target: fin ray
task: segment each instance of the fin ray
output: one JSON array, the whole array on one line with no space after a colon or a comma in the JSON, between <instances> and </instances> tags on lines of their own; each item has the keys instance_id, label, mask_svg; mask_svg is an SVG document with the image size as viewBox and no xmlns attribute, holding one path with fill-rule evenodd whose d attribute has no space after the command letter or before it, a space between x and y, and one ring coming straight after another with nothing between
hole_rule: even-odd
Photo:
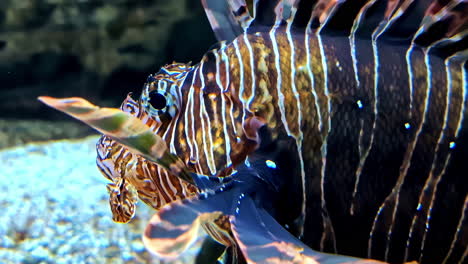
<instances>
[{"instance_id":1,"label":"fin ray","mask_svg":"<svg viewBox=\"0 0 468 264\"><path fill-rule=\"evenodd\" d=\"M361 37L397 40L403 42L412 42L419 46L426 47L440 40L449 38L458 35L468 29L468 0L314 0L254 0L253 7L253 18L250 14L245 0L202 0L205 9L213 29L218 39L230 41L244 32L268 31L274 26L285 22L292 23L293 28L297 29L309 27L321 34L357 35ZM462 48L458 48L450 54L457 52Z\"/></svg>"},{"instance_id":2,"label":"fin ray","mask_svg":"<svg viewBox=\"0 0 468 264\"><path fill-rule=\"evenodd\" d=\"M287 231L271 216L266 211L261 208L257 208L253 200L249 196L245 196L237 203L239 204L237 214L230 218L233 233L248 263L304 263L327 264L335 264L346 263L350 264L379 263L383 262L318 252L311 249Z\"/></svg>"},{"instance_id":3,"label":"fin ray","mask_svg":"<svg viewBox=\"0 0 468 264\"><path fill-rule=\"evenodd\" d=\"M205 12L210 23L213 31L218 41L226 40L227 41L231 41L241 34L243 30L240 24L236 19L227 2L223 1L215 0L202 0L202 2Z\"/></svg>"},{"instance_id":4,"label":"fin ray","mask_svg":"<svg viewBox=\"0 0 468 264\"><path fill-rule=\"evenodd\" d=\"M165 206L152 217L144 232L143 239L146 248L154 254L162 258L168 259L172 259L176 258L183 253L196 241L199 235L200 228L209 225L219 231L213 223L222 216L230 213L230 207L229 198L233 195L228 192L222 192L211 194L205 193L201 194L197 197L174 202Z\"/></svg>"}]
</instances>

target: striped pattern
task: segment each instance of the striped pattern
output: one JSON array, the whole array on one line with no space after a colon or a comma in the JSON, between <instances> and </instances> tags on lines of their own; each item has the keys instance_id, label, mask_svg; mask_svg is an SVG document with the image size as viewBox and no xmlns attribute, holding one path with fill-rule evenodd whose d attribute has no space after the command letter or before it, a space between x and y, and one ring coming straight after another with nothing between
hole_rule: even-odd
<instances>
[{"instance_id":1,"label":"striped pattern","mask_svg":"<svg viewBox=\"0 0 468 264\"><path fill-rule=\"evenodd\" d=\"M250 18L244 1L227 1L234 14L229 20L239 20L244 32L229 42L221 42L218 48L208 51L200 63L194 66L179 64L166 65L157 75L150 76L138 103L130 101L124 108L145 122L192 171L199 174L223 176L231 173L257 145L256 122L266 124L273 132L274 139L289 136L295 141L296 170L289 175L284 200L276 207L283 213L281 222L290 227L290 231L312 248L324 251L396 262L416 260L422 263L463 263L467 256L466 231L468 186L464 172L468 171L468 101L466 49L458 46L459 40L467 37L456 30L461 26L448 19L464 1L451 1L446 10L436 1L318 1L305 23L299 19L304 1L273 1L269 6L271 12L262 17L265 27ZM130 182L142 200L156 208L176 199L187 197L197 192L195 188L104 137L98 146L98 166L113 181L112 188ZM447 22L452 34L438 42L428 42L427 33L438 21ZM149 103L149 93L156 90L166 95L169 104L164 111L153 111ZM407 24L405 19L415 19L417 28L404 28L414 35L413 40L399 43L388 41ZM416 4L426 13L406 13ZM349 34L327 34L342 29L344 24ZM130 208L133 200L129 199L123 206ZM336 17L342 17L345 22L337 24ZM266 2L255 1L255 8ZM260 9L255 9L253 14L258 16ZM427 19L418 27L425 14ZM213 12L209 19L214 20L216 16Z\"/></svg>"},{"instance_id":2,"label":"striped pattern","mask_svg":"<svg viewBox=\"0 0 468 264\"><path fill-rule=\"evenodd\" d=\"M107 185L110 196L110 203L113 214L113 219L118 222L127 222L134 216L137 197L153 205L161 206L174 200L188 197L198 192L186 167L177 156L170 153L164 141L149 127L136 117L143 111L137 111L136 103L128 96L121 109L105 108L98 107L81 98L69 98L59 99L43 96L38 99L50 106L70 115L94 128L105 135L97 142L97 150L98 154L97 163L99 169L112 183ZM157 175L156 179L151 177Z\"/></svg>"},{"instance_id":3,"label":"striped pattern","mask_svg":"<svg viewBox=\"0 0 468 264\"><path fill-rule=\"evenodd\" d=\"M117 222L126 222L130 221L134 214L137 197L147 204L157 208L176 200L187 198L198 192L196 187L170 174L153 163L149 162L142 157L133 153L109 137L103 136L97 143L98 147L97 166L103 175L112 182L107 185L110 196L109 201L113 215L113 220ZM128 194L124 191L130 187L134 191Z\"/></svg>"},{"instance_id":4,"label":"striped pattern","mask_svg":"<svg viewBox=\"0 0 468 264\"><path fill-rule=\"evenodd\" d=\"M177 177L154 163L149 161L140 155L135 154L129 149L107 136L102 136L97 143L97 157L96 162L97 166L103 175L111 181L108 185L108 189L110 196L109 201L113 215L113 220L117 222L126 222L130 221L134 214L136 200L136 196L145 203L157 209L171 202L193 196L198 193L198 188L191 184ZM151 129L155 133L161 128L160 123L149 117L147 113L141 110L141 105L129 95L121 106L121 110L130 114L144 121ZM122 194L120 190L124 188L124 183L139 191L131 196ZM168 147L173 151L174 142ZM125 206L125 204L130 204L132 200L133 207ZM179 71L174 70L173 74L180 74ZM170 73L169 69L166 73Z\"/></svg>"},{"instance_id":5,"label":"striped pattern","mask_svg":"<svg viewBox=\"0 0 468 264\"><path fill-rule=\"evenodd\" d=\"M436 205L437 185L446 177L458 177L446 173L453 155L460 156L456 151L466 138L459 139L468 102L466 87L466 66L454 56L444 61L415 46L405 49L375 42L373 50L376 54L368 65L353 66L352 52L346 39L323 37L321 41L313 35L291 35L286 28L278 28L273 31L250 35L244 34L229 45L224 45L208 53L182 86L187 108L177 130L187 129L173 142L191 142L178 154L186 159L194 158L198 161L194 170L202 174L212 174L222 168L222 164L235 160L233 153L239 134L242 142L254 138L246 125L252 117L260 117L279 136L284 133L297 139L299 187L308 190L295 197L301 201L298 213L304 217L301 231L310 245L318 249L347 254L355 254L357 245L364 250L358 255L392 261L424 260L428 247L427 239L431 236L430 219ZM349 223L356 223L353 244L346 244L343 236L349 232ZM412 193L419 190L414 198L420 200L409 209L409 200L400 200ZM451 213L458 214L465 210L458 196L454 201L457 205ZM359 55L369 43L357 43L355 53ZM227 149L226 143L212 147L217 138L231 143ZM448 234L458 240L463 227ZM459 247L461 242L450 240L451 249ZM417 174L420 184L408 186ZM405 222L401 218L410 212L414 217ZM393 239L404 235L401 231L407 228L406 239ZM380 191L370 192L369 186L375 185ZM306 52L309 47L323 47L315 51ZM448 228L439 226L434 235ZM400 54L393 59L384 54ZM421 168L426 168L424 173L414 173ZM379 60L385 60L387 64L379 66ZM318 211L322 219L312 217ZM388 166L374 166L381 163L389 163ZM396 152L395 159L387 155ZM346 182L347 188L338 187ZM407 62L409 67L399 68ZM375 176L385 174L385 179ZM173 149L183 148L174 144ZM440 87L436 93L432 87ZM332 79L326 76L341 76ZM467 191L459 190L461 195Z\"/></svg>"}]
</instances>

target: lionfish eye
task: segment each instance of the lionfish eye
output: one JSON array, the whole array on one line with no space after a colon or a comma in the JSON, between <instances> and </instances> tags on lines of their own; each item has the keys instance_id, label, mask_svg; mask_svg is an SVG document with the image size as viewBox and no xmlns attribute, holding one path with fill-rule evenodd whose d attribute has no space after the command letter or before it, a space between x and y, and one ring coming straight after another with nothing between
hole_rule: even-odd
<instances>
[{"instance_id":1,"label":"lionfish eye","mask_svg":"<svg viewBox=\"0 0 468 264\"><path fill-rule=\"evenodd\" d=\"M151 91L149 94L149 102L152 107L157 110L161 110L165 108L167 104L167 101L164 95L156 91Z\"/></svg>"}]
</instances>

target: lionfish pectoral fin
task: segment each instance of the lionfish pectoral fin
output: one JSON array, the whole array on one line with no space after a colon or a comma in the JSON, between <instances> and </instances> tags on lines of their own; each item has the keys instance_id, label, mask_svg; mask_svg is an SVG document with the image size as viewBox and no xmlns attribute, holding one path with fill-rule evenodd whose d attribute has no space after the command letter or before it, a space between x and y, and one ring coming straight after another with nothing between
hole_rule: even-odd
<instances>
[{"instance_id":1,"label":"lionfish pectoral fin","mask_svg":"<svg viewBox=\"0 0 468 264\"><path fill-rule=\"evenodd\" d=\"M246 138L253 141L257 143L257 146L260 145L262 138L260 134L259 136L259 131L262 127L266 127L266 121L261 117L253 116L248 118L247 118L244 124L243 125L243 129L245 133Z\"/></svg>"},{"instance_id":2,"label":"lionfish pectoral fin","mask_svg":"<svg viewBox=\"0 0 468 264\"><path fill-rule=\"evenodd\" d=\"M233 179L232 178L231 176L219 177L213 176L209 176L193 173L191 173L191 178L192 176L193 181L198 188L203 191L217 189L217 187Z\"/></svg>"},{"instance_id":3,"label":"lionfish pectoral fin","mask_svg":"<svg viewBox=\"0 0 468 264\"><path fill-rule=\"evenodd\" d=\"M175 155L170 153L164 140L154 133L149 127L136 117L120 109L112 108L101 108L92 104L85 99L76 97L59 99L46 96L40 96L39 100L49 106L65 113L83 122L97 130L101 133L112 138L130 149L137 154L141 155L147 159L160 165L168 170L173 174L188 182L193 183L187 168L184 163Z\"/></svg>"},{"instance_id":4,"label":"lionfish pectoral fin","mask_svg":"<svg viewBox=\"0 0 468 264\"><path fill-rule=\"evenodd\" d=\"M161 258L166 259L172 259L177 257L183 253L196 242L200 235L200 228L209 225L213 228L218 228L212 224L224 215L228 214L231 207L230 199L231 193L227 192L214 193L210 194L204 193L196 197L188 199L176 201L165 206L154 215L147 226L143 235L143 241L146 248L151 252Z\"/></svg>"},{"instance_id":5,"label":"lionfish pectoral fin","mask_svg":"<svg viewBox=\"0 0 468 264\"><path fill-rule=\"evenodd\" d=\"M345 264L384 263L379 261L323 253L311 249L281 226L274 218L263 209L256 206L253 200L249 196L245 196L240 200L236 213L230 220L234 236L248 263L303 263L326 264Z\"/></svg>"}]
</instances>

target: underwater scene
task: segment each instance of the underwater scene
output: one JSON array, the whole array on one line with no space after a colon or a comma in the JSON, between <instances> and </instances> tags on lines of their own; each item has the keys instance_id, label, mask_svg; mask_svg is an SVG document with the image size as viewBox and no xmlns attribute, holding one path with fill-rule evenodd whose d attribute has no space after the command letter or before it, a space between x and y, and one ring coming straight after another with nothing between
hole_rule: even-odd
<instances>
[{"instance_id":1,"label":"underwater scene","mask_svg":"<svg viewBox=\"0 0 468 264\"><path fill-rule=\"evenodd\" d=\"M129 224L114 223L108 200L109 196L105 185L110 182L101 175L96 165L96 143L100 137L96 131L44 105L37 100L38 95L47 95L59 97L81 96L101 105L118 107L129 92L140 93L144 82L149 74L159 70L164 64L174 61L198 61L216 40L204 13L200 2L187 0L161 1L110 1L88 0L81 1L53 0L1 0L0 6L0 96L5 101L0 112L0 167L2 172L0 178L0 263L193 263L196 252L179 261L160 261L145 250L141 237L144 229L154 212L142 202L138 202L138 212Z\"/></svg>"},{"instance_id":2,"label":"underwater scene","mask_svg":"<svg viewBox=\"0 0 468 264\"><path fill-rule=\"evenodd\" d=\"M253 263L367 264L376 263L463 264L468 262L468 0L153 0L4 0L0 1L0 127L0 263L196 263Z\"/></svg>"}]
</instances>

